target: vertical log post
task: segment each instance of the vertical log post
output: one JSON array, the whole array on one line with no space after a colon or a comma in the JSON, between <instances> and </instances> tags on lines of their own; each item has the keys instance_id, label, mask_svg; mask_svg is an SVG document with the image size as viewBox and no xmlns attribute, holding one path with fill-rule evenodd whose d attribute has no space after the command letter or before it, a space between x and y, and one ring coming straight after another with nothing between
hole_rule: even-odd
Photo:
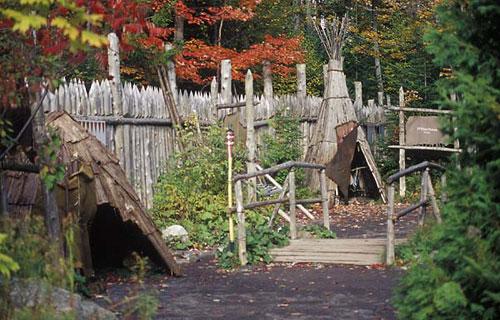
<instances>
[{"instance_id":1,"label":"vertical log post","mask_svg":"<svg viewBox=\"0 0 500 320\"><path fill-rule=\"evenodd\" d=\"M232 83L231 66L231 60L226 59L221 61L221 104L228 104L232 103L232 94L231 87Z\"/></svg>"},{"instance_id":2,"label":"vertical log post","mask_svg":"<svg viewBox=\"0 0 500 320\"><path fill-rule=\"evenodd\" d=\"M394 222L394 196L395 190L394 185L392 182L388 187L388 191L387 197L388 195L387 214L387 232L386 255L386 265L393 265L395 258L395 245Z\"/></svg>"},{"instance_id":3,"label":"vertical log post","mask_svg":"<svg viewBox=\"0 0 500 320\"><path fill-rule=\"evenodd\" d=\"M354 105L356 112L359 112L361 109L363 105L362 94L362 82L358 81L356 81L354 82L355 90L355 98Z\"/></svg>"},{"instance_id":4,"label":"vertical log post","mask_svg":"<svg viewBox=\"0 0 500 320\"><path fill-rule=\"evenodd\" d=\"M247 163L247 173L254 173L256 170L255 164L256 156L256 152L255 133L254 122L255 108L253 102L253 78L252 74L250 70L248 70L245 80L246 108L246 120L247 130L246 145L248 154ZM256 201L256 177L249 179L248 190L248 202Z\"/></svg>"},{"instance_id":5,"label":"vertical log post","mask_svg":"<svg viewBox=\"0 0 500 320\"><path fill-rule=\"evenodd\" d=\"M327 187L325 169L321 169L320 172L320 179L321 199L322 203L323 219L323 223L324 227L330 230L329 209L329 203L328 198Z\"/></svg>"},{"instance_id":6,"label":"vertical log post","mask_svg":"<svg viewBox=\"0 0 500 320\"><path fill-rule=\"evenodd\" d=\"M245 216L243 204L243 195L242 191L241 180L237 180L235 187L236 207L237 211L238 227L238 251L240 262L242 266L247 264L246 240L245 220Z\"/></svg>"},{"instance_id":7,"label":"vertical log post","mask_svg":"<svg viewBox=\"0 0 500 320\"><path fill-rule=\"evenodd\" d=\"M306 88L306 65L304 64L298 64L296 65L297 73L297 97L300 101L301 100L305 99L307 95Z\"/></svg>"},{"instance_id":8,"label":"vertical log post","mask_svg":"<svg viewBox=\"0 0 500 320\"><path fill-rule=\"evenodd\" d=\"M271 65L269 61L265 60L263 63L263 71L264 91L264 96L268 101L272 101L273 97L273 91L272 78Z\"/></svg>"},{"instance_id":9,"label":"vertical log post","mask_svg":"<svg viewBox=\"0 0 500 320\"><path fill-rule=\"evenodd\" d=\"M108 39L109 43L108 50L108 72L111 79L110 81L112 98L112 113L119 116L123 116L122 93L120 74L120 72L119 40L115 33L108 33ZM117 125L115 128L115 136L114 138L115 152L119 159L123 169L124 165L124 139L123 126Z\"/></svg>"},{"instance_id":10,"label":"vertical log post","mask_svg":"<svg viewBox=\"0 0 500 320\"><path fill-rule=\"evenodd\" d=\"M57 246L58 252L62 254L61 222L54 192L47 187L42 180L41 187L43 203L45 211L45 223L50 240ZM49 140L45 124L45 118L43 110L38 110L33 119L33 136L35 149L40 151L40 149L51 143ZM45 156L40 158L38 164L48 163L50 160ZM32 112L36 112L36 107L38 103L35 103L32 108ZM37 95L37 99L40 99L40 95Z\"/></svg>"},{"instance_id":11,"label":"vertical log post","mask_svg":"<svg viewBox=\"0 0 500 320\"><path fill-rule=\"evenodd\" d=\"M378 92L377 95L378 93L377 98L378 96L377 102L378 106L380 106L384 105L384 93L382 92Z\"/></svg>"},{"instance_id":12,"label":"vertical log post","mask_svg":"<svg viewBox=\"0 0 500 320\"><path fill-rule=\"evenodd\" d=\"M399 145L404 147L405 143L405 127L404 112L399 110ZM404 198L406 191L406 180L405 176L401 176L399 180L399 193L400 197ZM399 170L401 171L406 168L405 159L405 149L399 149ZM402 108L405 106L404 99L404 91L402 87L400 87L399 94L399 107Z\"/></svg>"},{"instance_id":13,"label":"vertical log post","mask_svg":"<svg viewBox=\"0 0 500 320\"><path fill-rule=\"evenodd\" d=\"M327 98L329 94L328 90L329 86L328 81L328 64L324 64L323 67L323 74L324 88L324 92L323 97L326 98Z\"/></svg>"},{"instance_id":14,"label":"vertical log post","mask_svg":"<svg viewBox=\"0 0 500 320\"><path fill-rule=\"evenodd\" d=\"M218 120L218 112L216 107L218 100L218 91L217 86L218 86L217 82L216 77L213 77L210 88L211 96L211 108L210 115L212 118L213 123L216 123Z\"/></svg>"},{"instance_id":15,"label":"vertical log post","mask_svg":"<svg viewBox=\"0 0 500 320\"><path fill-rule=\"evenodd\" d=\"M458 128L457 130L456 123L456 116L452 117L452 120L454 128L454 135L456 135ZM457 100L457 98L456 93L452 93L450 97L451 101L455 103ZM459 149L460 148L460 144L458 139L455 139L454 142L454 147L455 149Z\"/></svg>"},{"instance_id":16,"label":"vertical log post","mask_svg":"<svg viewBox=\"0 0 500 320\"><path fill-rule=\"evenodd\" d=\"M421 202L427 200L428 188L429 172L429 168L427 168L422 172L421 183L421 191L420 200ZM426 212L426 204L420 207L419 211L418 224L419 226L423 226L425 218Z\"/></svg>"},{"instance_id":17,"label":"vertical log post","mask_svg":"<svg viewBox=\"0 0 500 320\"><path fill-rule=\"evenodd\" d=\"M295 172L294 168L292 168L289 173L288 180L289 178L289 196L290 218L290 238L293 240L297 238L297 234L296 213L296 202L295 193L296 189L295 178Z\"/></svg>"}]
</instances>

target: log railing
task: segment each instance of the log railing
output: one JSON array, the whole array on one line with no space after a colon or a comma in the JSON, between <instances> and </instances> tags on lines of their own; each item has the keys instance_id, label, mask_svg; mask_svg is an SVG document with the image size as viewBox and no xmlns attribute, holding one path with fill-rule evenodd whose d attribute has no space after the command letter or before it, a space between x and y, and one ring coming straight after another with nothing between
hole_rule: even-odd
<instances>
[{"instance_id":1,"label":"log railing","mask_svg":"<svg viewBox=\"0 0 500 320\"><path fill-rule=\"evenodd\" d=\"M426 212L426 208L430 203L432 207L432 212L436 219L437 223L441 223L442 221L434 190L429 172L431 169L446 170L442 166L425 160L424 162L407 168L392 175L387 179L388 185L387 228L386 261L387 266L393 264L395 259L395 233L394 226L398 219L419 208L418 221L419 226L423 225ZM418 171L421 172L421 190L420 201L396 213L394 209L394 200L395 188L394 183L400 178ZM441 180L442 187L444 187L445 181L445 176L443 173ZM442 200L446 197L442 194Z\"/></svg>"},{"instance_id":2,"label":"log railing","mask_svg":"<svg viewBox=\"0 0 500 320\"><path fill-rule=\"evenodd\" d=\"M239 258L242 265L247 265L246 239L245 218L245 209L251 209L269 205L275 205L288 202L290 209L290 239L297 239L296 205L301 204L321 203L323 212L323 223L326 228L330 229L328 210L329 205L328 200L325 169L325 165L302 162L290 161L269 168L250 173L236 175L233 180L235 191L236 207L230 208L231 213L236 211L238 224L238 248ZM288 186L288 197L286 197L286 192L283 192L278 199L263 201L257 201L244 204L242 188L242 181L261 176L273 174L282 170L290 170L287 178ZM313 199L296 199L296 192L295 169L298 168L320 170L320 183L321 197Z\"/></svg>"}]
</instances>

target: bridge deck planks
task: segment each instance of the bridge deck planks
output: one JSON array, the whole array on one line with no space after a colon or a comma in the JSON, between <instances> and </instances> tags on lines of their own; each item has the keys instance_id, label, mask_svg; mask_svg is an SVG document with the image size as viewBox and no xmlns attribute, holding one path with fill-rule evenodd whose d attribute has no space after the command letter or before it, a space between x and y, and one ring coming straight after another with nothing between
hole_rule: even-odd
<instances>
[{"instance_id":1,"label":"bridge deck planks","mask_svg":"<svg viewBox=\"0 0 500 320\"><path fill-rule=\"evenodd\" d=\"M386 239L305 239L291 240L289 245L285 247L272 249L270 253L275 262L305 262L318 263L341 264L366 265L379 264L383 262ZM402 243L406 239L398 239L395 243Z\"/></svg>"}]
</instances>

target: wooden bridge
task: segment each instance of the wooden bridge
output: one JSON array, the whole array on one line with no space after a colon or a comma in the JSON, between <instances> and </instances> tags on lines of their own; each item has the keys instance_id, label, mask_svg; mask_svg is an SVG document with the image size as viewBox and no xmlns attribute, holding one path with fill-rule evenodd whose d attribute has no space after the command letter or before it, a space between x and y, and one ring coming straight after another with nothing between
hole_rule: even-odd
<instances>
[{"instance_id":1,"label":"wooden bridge","mask_svg":"<svg viewBox=\"0 0 500 320\"><path fill-rule=\"evenodd\" d=\"M365 265L382 264L385 260L385 251L387 240L383 238L372 238L370 239L303 239L291 240L289 245L285 247L272 249L270 253L275 262L314 263L349 264L356 265ZM402 243L406 239L398 239L395 243Z\"/></svg>"}]
</instances>

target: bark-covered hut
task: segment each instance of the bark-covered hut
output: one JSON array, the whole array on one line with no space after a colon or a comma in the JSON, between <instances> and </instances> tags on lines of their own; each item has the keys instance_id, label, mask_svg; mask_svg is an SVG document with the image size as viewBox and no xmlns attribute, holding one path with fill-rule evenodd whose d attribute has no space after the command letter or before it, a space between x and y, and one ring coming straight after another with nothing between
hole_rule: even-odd
<instances>
[{"instance_id":1,"label":"bark-covered hut","mask_svg":"<svg viewBox=\"0 0 500 320\"><path fill-rule=\"evenodd\" d=\"M61 221L65 221L70 214L77 221L78 231L76 235L77 255L85 273L90 273L95 268L121 265L124 259L134 251L149 257L155 262L168 268L172 274L181 275L181 270L141 202L128 180L115 155L110 151L68 114L64 112L55 112L48 115L46 125L58 131L61 141L61 149L59 153L59 159L66 168L66 177L54 188ZM5 170L4 189L7 193L7 204L9 215L22 216L44 212L39 174ZM16 161L22 160L23 155L18 153Z\"/></svg>"},{"instance_id":2,"label":"bark-covered hut","mask_svg":"<svg viewBox=\"0 0 500 320\"><path fill-rule=\"evenodd\" d=\"M314 23L318 35L327 52L329 59L326 76L324 99L319 112L316 128L307 151L306 162L318 163L327 165L326 175L330 178L328 189L330 198L334 198L334 193L337 188L347 197L348 189L352 179L352 173L353 165L363 169L362 173L363 181L370 185L373 193L379 195L385 202L385 196L382 181L363 129L359 125L359 120L356 115L353 103L349 96L343 67L342 48L347 36L348 24L348 19L346 15L343 19L334 18L332 22L323 19ZM309 176L309 187L314 188L319 185L319 178L316 173Z\"/></svg>"}]
</instances>

